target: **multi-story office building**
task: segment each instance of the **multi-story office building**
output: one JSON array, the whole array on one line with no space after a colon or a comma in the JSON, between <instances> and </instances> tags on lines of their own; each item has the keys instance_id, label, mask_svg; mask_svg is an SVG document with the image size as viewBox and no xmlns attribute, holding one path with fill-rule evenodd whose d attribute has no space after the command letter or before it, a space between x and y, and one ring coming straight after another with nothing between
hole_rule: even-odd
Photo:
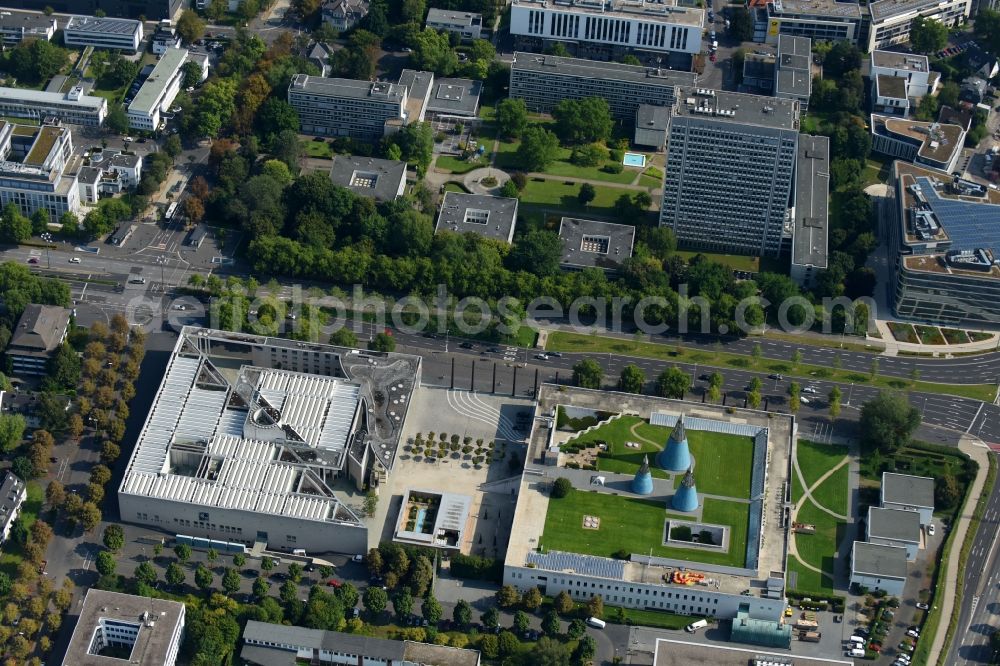
<instances>
[{"instance_id":1,"label":"multi-story office building","mask_svg":"<svg viewBox=\"0 0 1000 666\"><path fill-rule=\"evenodd\" d=\"M927 56L877 50L872 53L869 74L871 82L873 111L878 114L908 116L923 96L934 93L940 80L940 73L931 71Z\"/></svg>"},{"instance_id":2,"label":"multi-story office building","mask_svg":"<svg viewBox=\"0 0 1000 666\"><path fill-rule=\"evenodd\" d=\"M830 177L829 168L829 141L828 137L800 134L797 155L794 206L792 225L790 275L793 280L806 287L810 287L818 272L828 267L828 208Z\"/></svg>"},{"instance_id":3,"label":"multi-story office building","mask_svg":"<svg viewBox=\"0 0 1000 666\"><path fill-rule=\"evenodd\" d=\"M150 75L142 85L127 110L130 127L137 130L152 131L159 128L162 113L167 111L180 90L184 75L182 67L187 60L188 53L186 49L172 49L166 51L160 58Z\"/></svg>"},{"instance_id":4,"label":"multi-story office building","mask_svg":"<svg viewBox=\"0 0 1000 666\"><path fill-rule=\"evenodd\" d=\"M107 114L108 107L106 98L83 94L82 88L78 86L66 93L31 90L16 88L0 87L0 116L28 119L37 122L50 118L54 118L64 123L96 127L101 125Z\"/></svg>"},{"instance_id":5,"label":"multi-story office building","mask_svg":"<svg viewBox=\"0 0 1000 666\"><path fill-rule=\"evenodd\" d=\"M6 0L5 5L12 8L43 11L49 8L60 14L93 15L99 10L110 16L137 19L144 16L147 20L158 20L174 16L185 3L181 0Z\"/></svg>"},{"instance_id":6,"label":"multi-story office building","mask_svg":"<svg viewBox=\"0 0 1000 666\"><path fill-rule=\"evenodd\" d=\"M920 17L939 21L950 27L956 27L969 17L972 0L877 0L868 5L869 26L867 44L861 44L863 50L872 51L909 41L910 30L913 19Z\"/></svg>"},{"instance_id":7,"label":"multi-story office building","mask_svg":"<svg viewBox=\"0 0 1000 666\"><path fill-rule=\"evenodd\" d=\"M793 99L798 101L802 112L807 111L811 92L811 42L810 38L785 35L779 35L774 78L774 97Z\"/></svg>"},{"instance_id":8,"label":"multi-story office building","mask_svg":"<svg viewBox=\"0 0 1000 666\"><path fill-rule=\"evenodd\" d=\"M74 16L69 19L63 31L64 43L68 46L73 46L115 49L134 53L138 51L143 40L143 29L142 22L137 20L102 17Z\"/></svg>"},{"instance_id":9,"label":"multi-story office building","mask_svg":"<svg viewBox=\"0 0 1000 666\"><path fill-rule=\"evenodd\" d=\"M426 19L425 27L457 34L464 41L469 41L481 38L483 19L480 13L430 8Z\"/></svg>"},{"instance_id":10,"label":"multi-story office building","mask_svg":"<svg viewBox=\"0 0 1000 666\"><path fill-rule=\"evenodd\" d=\"M30 215L39 209L48 212L51 220L56 221L63 213L70 212L79 213L81 205L75 169L71 168L73 148L70 130L63 127L47 126L37 127L17 125L0 121L0 206L15 203L24 215Z\"/></svg>"},{"instance_id":11,"label":"multi-story office building","mask_svg":"<svg viewBox=\"0 0 1000 666\"><path fill-rule=\"evenodd\" d=\"M509 96L523 100L530 111L548 114L562 99L603 98L608 102L612 114L616 119L634 122L639 105L673 106L676 86L693 86L696 78L695 73L613 63L522 52L515 52L511 66Z\"/></svg>"},{"instance_id":12,"label":"multi-story office building","mask_svg":"<svg viewBox=\"0 0 1000 666\"><path fill-rule=\"evenodd\" d=\"M655 53L692 55L700 52L704 12L699 9L678 6L673 0L662 2L648 2L642 0L572 0L561 2L547 0L514 0L511 9L510 31L521 45L520 48L541 51L550 42L570 43L579 46L577 55L583 55L582 51L613 55L635 50Z\"/></svg>"},{"instance_id":13,"label":"multi-story office building","mask_svg":"<svg viewBox=\"0 0 1000 666\"><path fill-rule=\"evenodd\" d=\"M123 663L147 666L174 666L183 638L185 623L185 605L179 602L94 589L89 589L85 597L68 647L62 662L63 666L112 666Z\"/></svg>"},{"instance_id":14,"label":"multi-story office building","mask_svg":"<svg viewBox=\"0 0 1000 666\"><path fill-rule=\"evenodd\" d=\"M18 375L44 375L48 373L47 366L49 360L54 356L66 337L71 313L68 309L58 306L42 305L31 303L24 310L13 333L6 353L11 362L14 373Z\"/></svg>"},{"instance_id":15,"label":"multi-story office building","mask_svg":"<svg viewBox=\"0 0 1000 666\"><path fill-rule=\"evenodd\" d=\"M713 251L776 257L781 251L784 225L792 194L799 125L799 104L794 100L692 88L680 87L673 107L668 135L663 200L659 224L671 227L682 244Z\"/></svg>"},{"instance_id":16,"label":"multi-story office building","mask_svg":"<svg viewBox=\"0 0 1000 666\"><path fill-rule=\"evenodd\" d=\"M954 170L962 152L966 131L958 125L929 122L875 115L870 118L872 151L880 153L916 164L950 173Z\"/></svg>"},{"instance_id":17,"label":"multi-story office building","mask_svg":"<svg viewBox=\"0 0 1000 666\"><path fill-rule=\"evenodd\" d=\"M955 326L996 328L1000 323L1000 267L996 262L1000 248L1000 194L982 185L954 178L943 172L896 160L893 164L885 209L889 219L887 224L892 271L893 311L897 316Z\"/></svg>"},{"instance_id":18,"label":"multi-story office building","mask_svg":"<svg viewBox=\"0 0 1000 666\"><path fill-rule=\"evenodd\" d=\"M858 2L840 2L836 0L760 0L749 4L753 7L757 7L756 16L755 39L773 44L777 43L779 35L785 35L806 37L816 41L838 41L842 40L857 42L861 37L863 26L863 15Z\"/></svg>"},{"instance_id":19,"label":"multi-story office building","mask_svg":"<svg viewBox=\"0 0 1000 666\"><path fill-rule=\"evenodd\" d=\"M8 12L4 12L0 17L0 41L4 47L10 47L18 44L26 38L50 41L57 29L57 19L45 16L27 15L19 14L15 16Z\"/></svg>"},{"instance_id":20,"label":"multi-story office building","mask_svg":"<svg viewBox=\"0 0 1000 666\"><path fill-rule=\"evenodd\" d=\"M301 133L323 136L347 136L370 141L376 140L384 135L387 121L405 119L404 111L407 100L406 86L380 81L373 82L339 78L320 78L298 73L293 79L288 89L288 103L298 111Z\"/></svg>"}]
</instances>

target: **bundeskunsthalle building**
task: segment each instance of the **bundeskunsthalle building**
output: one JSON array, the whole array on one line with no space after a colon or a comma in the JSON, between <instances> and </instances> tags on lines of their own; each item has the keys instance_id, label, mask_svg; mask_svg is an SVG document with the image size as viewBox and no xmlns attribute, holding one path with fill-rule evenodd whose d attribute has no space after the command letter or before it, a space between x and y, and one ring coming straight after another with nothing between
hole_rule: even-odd
<instances>
[{"instance_id":1,"label":"bundeskunsthalle building","mask_svg":"<svg viewBox=\"0 0 1000 666\"><path fill-rule=\"evenodd\" d=\"M605 62L516 51L511 66L509 95L513 98L522 99L529 110L548 114L562 99L604 98L608 103L612 114L616 119L634 122L639 105L670 106L674 103L676 86L694 86L695 73L609 62Z\"/></svg>"},{"instance_id":2,"label":"bundeskunsthalle building","mask_svg":"<svg viewBox=\"0 0 1000 666\"><path fill-rule=\"evenodd\" d=\"M682 245L715 252L776 256L782 251L787 214L792 196L799 127L799 102L794 100L679 86L671 113L660 224L672 228Z\"/></svg>"}]
</instances>

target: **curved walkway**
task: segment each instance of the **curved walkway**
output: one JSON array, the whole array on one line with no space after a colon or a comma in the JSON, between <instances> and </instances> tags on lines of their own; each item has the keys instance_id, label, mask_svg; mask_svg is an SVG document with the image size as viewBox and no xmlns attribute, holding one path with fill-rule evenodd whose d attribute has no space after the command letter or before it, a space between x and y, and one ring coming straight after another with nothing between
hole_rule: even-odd
<instances>
[{"instance_id":1,"label":"curved walkway","mask_svg":"<svg viewBox=\"0 0 1000 666\"><path fill-rule=\"evenodd\" d=\"M645 424L642 422L637 422L630 428L630 432L633 437L652 446L660 448L662 450L662 445L646 438L640 435L636 431L637 427Z\"/></svg>"},{"instance_id":2,"label":"curved walkway","mask_svg":"<svg viewBox=\"0 0 1000 666\"><path fill-rule=\"evenodd\" d=\"M794 470L803 489L803 494L793 506L791 520L794 522L800 509L806 500L821 510L838 519L846 521L849 517L838 514L819 503L811 494L816 489L840 468L849 463L849 456L845 456L841 461L818 478L811 486L807 487L800 469L797 457L793 458ZM805 568L826 577L832 581L834 580L834 574L823 570L808 562L798 555L795 533L793 529L789 541L789 553Z\"/></svg>"},{"instance_id":3,"label":"curved walkway","mask_svg":"<svg viewBox=\"0 0 1000 666\"><path fill-rule=\"evenodd\" d=\"M462 181L465 187L473 194L496 194L503 185L510 179L510 175L504 171L492 166L483 167L472 170L464 175ZM486 186L481 183L482 179L490 176L495 178L497 182L494 186Z\"/></svg>"}]
</instances>

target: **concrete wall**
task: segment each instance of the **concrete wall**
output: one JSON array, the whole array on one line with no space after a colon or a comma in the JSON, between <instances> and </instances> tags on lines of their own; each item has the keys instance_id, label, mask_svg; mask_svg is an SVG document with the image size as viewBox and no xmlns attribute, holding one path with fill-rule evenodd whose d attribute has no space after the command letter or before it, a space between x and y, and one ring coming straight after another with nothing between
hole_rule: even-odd
<instances>
[{"instance_id":1,"label":"concrete wall","mask_svg":"<svg viewBox=\"0 0 1000 666\"><path fill-rule=\"evenodd\" d=\"M352 554L366 553L368 541L367 526L315 521L243 510L201 506L172 500L119 493L118 498L122 521L157 528L171 534L180 534L251 544L257 539L258 532L266 532L269 549L277 551L300 548L310 552L321 553L332 552ZM216 527L195 526L195 522L205 522ZM208 522L201 519L201 513L209 513ZM295 536L294 542L288 539L288 535ZM223 525L236 531L221 529Z\"/></svg>"},{"instance_id":2,"label":"concrete wall","mask_svg":"<svg viewBox=\"0 0 1000 666\"><path fill-rule=\"evenodd\" d=\"M860 585L872 590L883 590L890 595L900 597L902 596L905 582L905 580L877 578L860 574L852 573L851 579L851 583Z\"/></svg>"}]
</instances>

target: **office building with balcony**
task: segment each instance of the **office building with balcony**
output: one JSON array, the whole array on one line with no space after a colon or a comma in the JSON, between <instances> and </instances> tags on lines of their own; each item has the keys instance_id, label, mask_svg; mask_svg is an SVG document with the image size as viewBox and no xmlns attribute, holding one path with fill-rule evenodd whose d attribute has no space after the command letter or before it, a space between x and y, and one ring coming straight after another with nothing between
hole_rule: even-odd
<instances>
[{"instance_id":1,"label":"office building with balcony","mask_svg":"<svg viewBox=\"0 0 1000 666\"><path fill-rule=\"evenodd\" d=\"M663 199L659 224L672 228L682 246L717 252L770 256L780 255L788 209L791 204L799 131L799 104L795 100L686 87L680 87L672 109L667 145Z\"/></svg>"},{"instance_id":2,"label":"office building with balcony","mask_svg":"<svg viewBox=\"0 0 1000 666\"><path fill-rule=\"evenodd\" d=\"M920 121L913 119L873 115L870 119L872 150L895 158L948 173L954 170L961 155L966 133L964 129L957 125Z\"/></svg>"},{"instance_id":3,"label":"office building with balcony","mask_svg":"<svg viewBox=\"0 0 1000 666\"><path fill-rule=\"evenodd\" d=\"M634 123L639 105L673 106L676 86L693 86L697 75L693 73L647 67L522 52L515 52L511 67L509 93L512 98L523 99L530 112L549 113L563 99L603 98L608 102L613 118Z\"/></svg>"},{"instance_id":4,"label":"office building with balcony","mask_svg":"<svg viewBox=\"0 0 1000 666\"><path fill-rule=\"evenodd\" d=\"M38 123L51 118L64 123L95 127L100 126L106 117L108 109L107 100L102 97L83 94L83 87L77 86L66 93L41 91L16 88L0 87L0 116L11 118L24 118Z\"/></svg>"},{"instance_id":5,"label":"office building with balcony","mask_svg":"<svg viewBox=\"0 0 1000 666\"><path fill-rule=\"evenodd\" d=\"M64 42L67 46L115 49L132 53L138 52L143 41L143 26L141 21L135 20L105 17L73 16L68 21L63 31Z\"/></svg>"},{"instance_id":6,"label":"office building with balcony","mask_svg":"<svg viewBox=\"0 0 1000 666\"><path fill-rule=\"evenodd\" d=\"M680 56L679 63L690 63L690 58L701 51L704 13L701 9L680 6L673 0L650 2L643 0L571 0L564 2L549 0L513 0L511 7L510 32L515 38L516 47L521 50L543 51L547 45L557 42L570 46L579 56L614 58L633 51Z\"/></svg>"},{"instance_id":7,"label":"office building with balcony","mask_svg":"<svg viewBox=\"0 0 1000 666\"><path fill-rule=\"evenodd\" d=\"M749 3L755 16L755 40L776 45L780 35L803 37L816 41L839 41L844 40L856 43L862 35L864 19L860 5L856 2L840 2L836 0L763 0Z\"/></svg>"},{"instance_id":8,"label":"office building with balcony","mask_svg":"<svg viewBox=\"0 0 1000 666\"><path fill-rule=\"evenodd\" d=\"M885 207L891 267L891 292L895 316L959 327L1000 328L1000 269L996 259L1000 250L1000 193L980 184L952 177L948 173L897 160L893 163Z\"/></svg>"},{"instance_id":9,"label":"office building with balcony","mask_svg":"<svg viewBox=\"0 0 1000 666\"><path fill-rule=\"evenodd\" d=\"M77 168L78 158L74 158L71 131L66 127L44 126L40 127L16 125L0 120L0 207L13 202L25 216L40 210L46 211L54 223L65 212L82 213L77 181Z\"/></svg>"},{"instance_id":10,"label":"office building with balcony","mask_svg":"<svg viewBox=\"0 0 1000 666\"><path fill-rule=\"evenodd\" d=\"M972 0L876 0L867 6L869 25L866 44L859 44L864 51L871 51L909 42L912 21L918 17L939 21L949 27L958 27L970 14Z\"/></svg>"},{"instance_id":11,"label":"office building with balcony","mask_svg":"<svg viewBox=\"0 0 1000 666\"><path fill-rule=\"evenodd\" d=\"M137 130L154 131L160 127L162 114L167 112L180 90L184 78L183 65L187 62L188 54L187 49L171 48L162 55L150 75L142 85L127 110L127 114L130 127Z\"/></svg>"},{"instance_id":12,"label":"office building with balcony","mask_svg":"<svg viewBox=\"0 0 1000 666\"><path fill-rule=\"evenodd\" d=\"M429 8L425 24L426 28L457 34L462 41L471 41L482 37L483 17L479 13L433 8Z\"/></svg>"},{"instance_id":13,"label":"office building with balcony","mask_svg":"<svg viewBox=\"0 0 1000 666\"><path fill-rule=\"evenodd\" d=\"M25 15L21 14L15 15L9 12L2 12L6 15L0 15L0 42L5 47L15 46L26 39L41 39L45 41L50 41L58 28L56 19L47 16Z\"/></svg>"}]
</instances>

